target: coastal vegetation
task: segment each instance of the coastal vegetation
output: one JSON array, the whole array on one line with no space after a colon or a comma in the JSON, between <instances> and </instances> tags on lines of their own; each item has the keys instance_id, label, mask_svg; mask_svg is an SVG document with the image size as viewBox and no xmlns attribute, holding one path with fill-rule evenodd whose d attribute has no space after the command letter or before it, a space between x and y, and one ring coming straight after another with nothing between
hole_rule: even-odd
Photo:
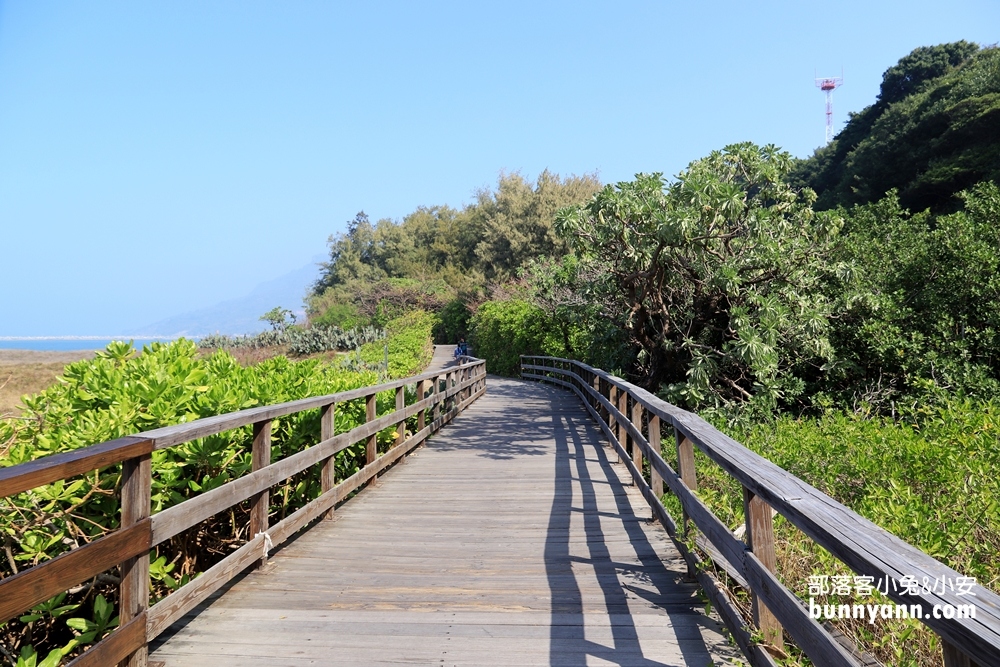
<instances>
[{"instance_id":1,"label":"coastal vegetation","mask_svg":"<svg viewBox=\"0 0 1000 667\"><path fill-rule=\"evenodd\" d=\"M604 186L593 176L540 175L534 183L509 173L462 210L444 206L422 207L398 221L358 215L329 243L329 258L308 298L308 322L295 323L280 308L268 314L273 330L257 338L208 339L202 352L191 342L149 345L138 357L128 345L113 345L90 361L71 363L59 383L23 400L24 411L0 422L0 465L9 465L166 424L411 375L429 361L431 338L444 344L465 335L493 373L517 375L520 354L543 354L580 360L634 381L671 402L703 415L738 440L871 520L989 588L1000 580L1000 459L1000 185L1000 49L960 42L915 50L886 71L878 100L852 118L833 142L802 161L773 146L735 143L694 161L674 179L655 172ZM115 529L117 470L106 471L4 500L2 576ZM0 629L0 644L10 648L44 646L51 665L113 626L111 582L94 581L88 588L54 599ZM161 509L246 471L249 431L207 438L155 455L154 509ZM204 570L246 536L245 515L218 517L199 540L180 535L151 556L157 596ZM940 664L936 637L918 625L841 623L840 628L883 663L902 666ZM779 572L792 590L804 592L809 574L837 574L843 566L778 519ZM743 523L741 495L725 472L698 457L699 495L731 527ZM274 446L290 453L318 433L318 414L277 421ZM273 494L273 513L294 509L317 480L302 477ZM258 347L314 357L296 361L280 356L242 365L233 354ZM337 461L339 475L356 470L361 452L349 448ZM338 411L338 432L364 417Z\"/></svg>"}]
</instances>

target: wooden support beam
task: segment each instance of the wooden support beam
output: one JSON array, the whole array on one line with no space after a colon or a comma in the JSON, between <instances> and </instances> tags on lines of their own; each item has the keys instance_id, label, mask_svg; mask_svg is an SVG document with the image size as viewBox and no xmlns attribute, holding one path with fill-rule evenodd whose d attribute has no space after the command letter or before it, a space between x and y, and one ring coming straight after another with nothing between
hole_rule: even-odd
<instances>
[{"instance_id":1,"label":"wooden support beam","mask_svg":"<svg viewBox=\"0 0 1000 667\"><path fill-rule=\"evenodd\" d=\"M438 400L438 395L440 392L440 388L441 380L439 375L433 378L433 394L435 399L433 411L432 413L433 419L432 421L436 422L440 418L441 410L441 406Z\"/></svg>"},{"instance_id":2,"label":"wooden support beam","mask_svg":"<svg viewBox=\"0 0 1000 667\"><path fill-rule=\"evenodd\" d=\"M617 421L616 428L616 437L623 450L628 451L628 441L629 437L627 429L623 423ZM628 411L628 393L625 391L619 391L617 394L617 400L616 407L621 414L627 417Z\"/></svg>"},{"instance_id":3,"label":"wooden support beam","mask_svg":"<svg viewBox=\"0 0 1000 667\"><path fill-rule=\"evenodd\" d=\"M698 487L694 455L694 447L692 441L684 436L680 431L676 431L676 437L679 474L682 480L689 489L693 491L697 491Z\"/></svg>"},{"instance_id":4,"label":"wooden support beam","mask_svg":"<svg viewBox=\"0 0 1000 667\"><path fill-rule=\"evenodd\" d=\"M941 639L944 667L977 667L979 665L957 647L947 641Z\"/></svg>"},{"instance_id":5,"label":"wooden support beam","mask_svg":"<svg viewBox=\"0 0 1000 667\"><path fill-rule=\"evenodd\" d=\"M271 456L271 419L253 424L252 465L252 471L257 471L269 465ZM269 525L269 490L264 490L254 496L251 500L249 538L262 533L267 533ZM267 564L267 553L266 548L259 562L260 567Z\"/></svg>"},{"instance_id":6,"label":"wooden support beam","mask_svg":"<svg viewBox=\"0 0 1000 667\"><path fill-rule=\"evenodd\" d=\"M377 457L377 433L373 433L368 437L366 445L366 465L370 465L374 463ZM377 409L377 394L373 393L366 396L366 423L375 420ZM376 482L376 478L374 475L368 482L367 486L374 486Z\"/></svg>"},{"instance_id":7,"label":"wooden support beam","mask_svg":"<svg viewBox=\"0 0 1000 667\"><path fill-rule=\"evenodd\" d=\"M148 519L151 511L151 455L147 453L135 458L125 460L122 464L121 503L121 528L128 528ZM127 559L121 564L120 603L119 609L120 625L124 627L132 620L144 616L149 607L150 573L149 552ZM143 639L142 646L131 652L120 663L121 667L146 667L148 660L148 648L143 627Z\"/></svg>"},{"instance_id":8,"label":"wooden support beam","mask_svg":"<svg viewBox=\"0 0 1000 667\"><path fill-rule=\"evenodd\" d=\"M610 432L617 441L618 437L618 430L616 427L616 419L614 415L609 409L605 409L606 417ZM618 403L618 391L615 385L608 383L608 393L609 403L616 406ZM615 453L615 461L620 462L620 457L618 453L618 447L614 445L613 449Z\"/></svg>"},{"instance_id":9,"label":"wooden support beam","mask_svg":"<svg viewBox=\"0 0 1000 667\"><path fill-rule=\"evenodd\" d=\"M405 406L405 386L401 386L396 388L395 403L395 407L396 411L402 411ZM397 436L395 442L395 446L399 446L404 442L406 434L405 427L405 419L403 419L397 423L396 430Z\"/></svg>"},{"instance_id":10,"label":"wooden support beam","mask_svg":"<svg viewBox=\"0 0 1000 667\"><path fill-rule=\"evenodd\" d=\"M763 566L771 573L776 573L776 559L774 545L773 520L771 508L766 502L744 486L743 488L745 520L747 543L750 549ZM782 626L774 615L762 602L756 592L751 591L753 619L755 624L761 631L767 643L783 650L783 639Z\"/></svg>"},{"instance_id":11,"label":"wooden support beam","mask_svg":"<svg viewBox=\"0 0 1000 667\"><path fill-rule=\"evenodd\" d=\"M678 464L678 474L685 486L693 492L697 491L698 487L694 456L694 444L675 428L675 435ZM682 534L687 538L690 524L690 517L686 509L682 507ZM689 566L689 577L696 577L696 572Z\"/></svg>"},{"instance_id":12,"label":"wooden support beam","mask_svg":"<svg viewBox=\"0 0 1000 667\"><path fill-rule=\"evenodd\" d=\"M335 403L331 403L321 408L321 427L320 440L323 441L330 439L335 435ZM334 487L335 483L335 454L324 459L321 470L321 493L325 493ZM334 517L334 508L330 508L323 516L323 520L332 520Z\"/></svg>"},{"instance_id":13,"label":"wooden support beam","mask_svg":"<svg viewBox=\"0 0 1000 667\"><path fill-rule=\"evenodd\" d=\"M641 432L643 419L644 407L637 401L633 401L631 412L631 422L635 428ZM632 460L641 477L643 474L643 459L642 448L634 439L630 438L632 441Z\"/></svg>"},{"instance_id":14,"label":"wooden support beam","mask_svg":"<svg viewBox=\"0 0 1000 667\"><path fill-rule=\"evenodd\" d=\"M648 432L647 441L651 449L656 453L662 457L662 451L660 427L660 418L657 414L650 413L648 417ZM664 492L664 483L662 478L654 466L650 465L651 485L651 489L657 499L662 499Z\"/></svg>"},{"instance_id":15,"label":"wooden support beam","mask_svg":"<svg viewBox=\"0 0 1000 667\"><path fill-rule=\"evenodd\" d=\"M419 402L426 398L426 391L425 380L420 380L417 384L417 402ZM421 431L425 428L426 422L426 409L419 411L417 418L417 432Z\"/></svg>"}]
</instances>

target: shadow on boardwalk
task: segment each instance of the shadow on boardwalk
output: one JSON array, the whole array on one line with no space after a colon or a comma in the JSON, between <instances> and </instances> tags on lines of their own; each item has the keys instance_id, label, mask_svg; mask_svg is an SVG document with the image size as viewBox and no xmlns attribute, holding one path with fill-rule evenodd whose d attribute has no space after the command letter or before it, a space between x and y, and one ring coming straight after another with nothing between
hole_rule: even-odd
<instances>
[{"instance_id":1,"label":"shadow on boardwalk","mask_svg":"<svg viewBox=\"0 0 1000 667\"><path fill-rule=\"evenodd\" d=\"M276 555L266 569L246 576L157 647L153 659L169 667L208 667L220 664L261 665L385 665L389 664L568 667L608 664L639 667L718 664L739 654L728 644L718 623L703 613L695 584L684 582L685 566L663 530L649 523L649 511L637 491L622 479L624 468L611 462L600 433L572 394L543 385L490 377L486 395L372 488L338 508L336 520L319 522Z\"/></svg>"}]
</instances>

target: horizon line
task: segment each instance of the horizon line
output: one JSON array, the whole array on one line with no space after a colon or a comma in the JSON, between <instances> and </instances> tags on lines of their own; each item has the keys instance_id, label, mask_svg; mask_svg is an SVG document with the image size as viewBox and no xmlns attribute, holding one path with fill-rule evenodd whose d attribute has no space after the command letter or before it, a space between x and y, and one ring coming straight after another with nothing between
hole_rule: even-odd
<instances>
[{"instance_id":1,"label":"horizon line","mask_svg":"<svg viewBox=\"0 0 1000 667\"><path fill-rule=\"evenodd\" d=\"M180 338L193 337L200 337L211 334L176 334L174 335L119 335L103 336L81 335L57 336L0 336L0 341L29 341L60 340L159 340L172 340Z\"/></svg>"}]
</instances>

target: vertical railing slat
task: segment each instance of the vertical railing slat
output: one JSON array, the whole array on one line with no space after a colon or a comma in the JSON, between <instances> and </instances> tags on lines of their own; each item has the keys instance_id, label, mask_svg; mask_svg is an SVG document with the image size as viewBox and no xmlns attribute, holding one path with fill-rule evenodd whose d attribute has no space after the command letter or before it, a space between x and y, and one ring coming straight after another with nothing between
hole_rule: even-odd
<instances>
[{"instance_id":1,"label":"vertical railing slat","mask_svg":"<svg viewBox=\"0 0 1000 667\"><path fill-rule=\"evenodd\" d=\"M396 388L395 403L395 409L398 413L403 410L405 406L405 386L401 386ZM398 446L402 444L405 440L405 419L400 419L396 426L396 431L397 435L395 445Z\"/></svg>"},{"instance_id":2,"label":"vertical railing slat","mask_svg":"<svg viewBox=\"0 0 1000 667\"><path fill-rule=\"evenodd\" d=\"M425 428L426 424L426 408L419 411L417 417L417 431L420 432ZM419 402L426 398L426 388L424 380L420 380L417 384L417 398Z\"/></svg>"},{"instance_id":3,"label":"vertical railing slat","mask_svg":"<svg viewBox=\"0 0 1000 667\"><path fill-rule=\"evenodd\" d=\"M377 457L377 434L374 433L368 437L366 445L366 465L373 464ZM367 395L365 399L366 413L366 423L375 420L377 411L377 394L373 393ZM367 483L368 487L374 486L378 476L373 476Z\"/></svg>"},{"instance_id":4,"label":"vertical railing slat","mask_svg":"<svg viewBox=\"0 0 1000 667\"><path fill-rule=\"evenodd\" d=\"M121 500L121 528L129 527L149 517L151 509L151 454L146 454L142 456L124 461L122 465ZM145 553L129 559L121 563L120 604L119 611L120 625L124 626L129 621L148 610L150 585L149 554ZM121 663L122 667L146 667L148 660L148 646L144 644Z\"/></svg>"},{"instance_id":5,"label":"vertical railing slat","mask_svg":"<svg viewBox=\"0 0 1000 667\"><path fill-rule=\"evenodd\" d=\"M271 456L271 420L264 420L253 424L252 462L252 470L257 471L269 465ZM264 490L251 499L249 539L252 539L259 534L266 534L269 527L269 490ZM264 566L267 562L267 546L259 562L259 566Z\"/></svg>"},{"instance_id":6,"label":"vertical railing slat","mask_svg":"<svg viewBox=\"0 0 1000 667\"><path fill-rule=\"evenodd\" d=\"M773 518L770 506L744 486L743 488L746 535L748 545L753 553L770 572L776 573L776 558L774 546ZM766 642L778 648L783 648L782 626L774 615L759 599L758 595L751 590L753 620L762 633Z\"/></svg>"},{"instance_id":7,"label":"vertical railing slat","mask_svg":"<svg viewBox=\"0 0 1000 667\"><path fill-rule=\"evenodd\" d=\"M321 408L321 430L320 439L324 441L334 436L335 422L335 403L331 403ZM335 456L331 456L326 458L323 462L321 470L321 492L325 493L333 489L335 485ZM331 507L323 516L323 520L333 520L335 509Z\"/></svg>"},{"instance_id":8,"label":"vertical railing slat","mask_svg":"<svg viewBox=\"0 0 1000 667\"><path fill-rule=\"evenodd\" d=\"M662 449L660 427L660 417L654 413L650 413L648 417L648 442L652 451L662 457ZM664 484L663 480L652 464L650 469L651 483L651 488L656 498L660 499L664 494Z\"/></svg>"}]
</instances>

